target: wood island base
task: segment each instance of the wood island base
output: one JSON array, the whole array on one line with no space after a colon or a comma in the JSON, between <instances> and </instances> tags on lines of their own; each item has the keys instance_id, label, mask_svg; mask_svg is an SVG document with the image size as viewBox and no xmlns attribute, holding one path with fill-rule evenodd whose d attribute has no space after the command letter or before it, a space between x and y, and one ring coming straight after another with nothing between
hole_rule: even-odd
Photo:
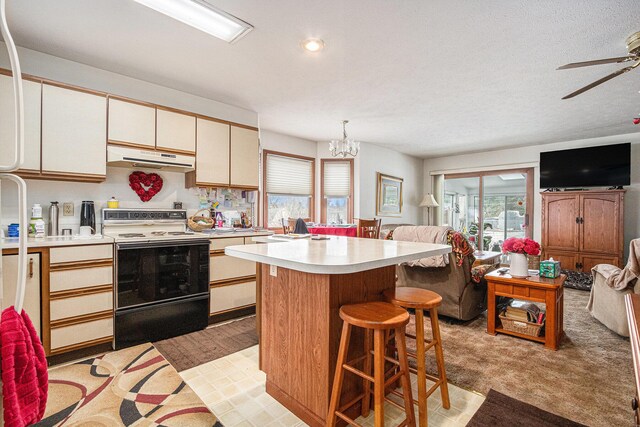
<instances>
[{"instance_id":1,"label":"wood island base","mask_svg":"<svg viewBox=\"0 0 640 427\"><path fill-rule=\"evenodd\" d=\"M382 291L395 287L395 265L350 274L314 274L278 267L271 271L270 265L262 264L260 294L260 369L267 374L266 391L273 397L306 423L312 426L324 426L328 411L330 396L341 333L342 321L339 316L339 308L345 304L383 300ZM355 375L345 375L341 405L353 401L362 393L363 380ZM352 333L348 361L364 354L363 331L355 327ZM357 419L361 404L356 404L345 413L349 416Z\"/></svg>"}]
</instances>

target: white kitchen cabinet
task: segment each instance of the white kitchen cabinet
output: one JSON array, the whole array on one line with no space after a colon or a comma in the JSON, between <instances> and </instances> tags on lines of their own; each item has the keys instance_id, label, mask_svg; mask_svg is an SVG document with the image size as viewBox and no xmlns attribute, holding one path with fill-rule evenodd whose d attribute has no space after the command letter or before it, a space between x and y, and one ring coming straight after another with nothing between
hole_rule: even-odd
<instances>
[{"instance_id":1,"label":"white kitchen cabinet","mask_svg":"<svg viewBox=\"0 0 640 427\"><path fill-rule=\"evenodd\" d=\"M185 154L195 154L196 144L196 117L158 108L156 112L156 148L161 151L163 150L179 152Z\"/></svg>"},{"instance_id":2,"label":"white kitchen cabinet","mask_svg":"<svg viewBox=\"0 0 640 427\"><path fill-rule=\"evenodd\" d=\"M256 281L254 280L248 282L211 288L210 293L210 314L223 313L232 310L246 307L256 303Z\"/></svg>"},{"instance_id":3,"label":"white kitchen cabinet","mask_svg":"<svg viewBox=\"0 0 640 427\"><path fill-rule=\"evenodd\" d=\"M196 158L196 170L187 177L187 187L200 186L220 186L227 187L229 184L229 168L230 128L229 124L206 119L197 118L197 125Z\"/></svg>"},{"instance_id":4,"label":"white kitchen cabinet","mask_svg":"<svg viewBox=\"0 0 640 427\"><path fill-rule=\"evenodd\" d=\"M40 303L41 285L40 254L38 253L28 254L27 261L27 277L25 298L23 307L31 320L38 334L42 340L41 327L41 307ZM18 255L4 255L2 258L2 282L3 287L2 304L2 310L15 304L17 285Z\"/></svg>"},{"instance_id":5,"label":"white kitchen cabinet","mask_svg":"<svg viewBox=\"0 0 640 427\"><path fill-rule=\"evenodd\" d=\"M230 187L258 188L259 184L259 144L258 131L256 130L231 125L230 138L231 142L230 155L231 162L230 181Z\"/></svg>"},{"instance_id":6,"label":"white kitchen cabinet","mask_svg":"<svg viewBox=\"0 0 640 427\"><path fill-rule=\"evenodd\" d=\"M41 114L41 83L23 79L24 119L24 161L21 171L40 173L40 150ZM0 75L0 163L4 165L12 163L15 155L15 113L13 87L13 80L11 76Z\"/></svg>"},{"instance_id":7,"label":"white kitchen cabinet","mask_svg":"<svg viewBox=\"0 0 640 427\"><path fill-rule=\"evenodd\" d=\"M111 98L109 99L108 142L110 143L137 146L141 148L146 148L155 149L156 127L156 110L154 107L133 102Z\"/></svg>"},{"instance_id":8,"label":"white kitchen cabinet","mask_svg":"<svg viewBox=\"0 0 640 427\"><path fill-rule=\"evenodd\" d=\"M42 88L42 174L81 176L104 180L106 175L107 105L105 96L93 93L50 85L45 83Z\"/></svg>"}]
</instances>

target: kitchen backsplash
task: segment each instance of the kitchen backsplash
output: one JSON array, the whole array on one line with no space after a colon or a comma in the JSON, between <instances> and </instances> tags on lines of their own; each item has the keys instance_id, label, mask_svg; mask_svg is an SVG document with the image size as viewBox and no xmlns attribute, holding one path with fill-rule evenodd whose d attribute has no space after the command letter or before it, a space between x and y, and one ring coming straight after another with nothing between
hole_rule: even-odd
<instances>
[{"instance_id":1,"label":"kitchen backsplash","mask_svg":"<svg viewBox=\"0 0 640 427\"><path fill-rule=\"evenodd\" d=\"M148 202L141 202L137 194L129 187L129 175L135 169L112 167L108 167L106 181L102 183L88 183L36 180L27 180L27 189L28 217L32 205L37 202L42 206L44 219L48 224L48 208L51 201L58 201L60 206L59 229L71 228L74 234L78 232L80 220L80 208L82 200L91 200L95 201L97 227L100 231L100 210L107 207L107 202L112 196L119 200L121 208L172 208L175 201L183 202L183 207L191 215L199 209L202 197L203 190L195 188L185 189L184 173L139 169L145 172L154 172L159 174L164 182L163 189ZM257 203L256 192L245 192L246 199L241 198L243 193L239 190L217 190L217 192L208 192L208 199L221 196L215 199L222 201L218 209L230 217L239 216L239 212L247 212L254 223L257 206L252 201ZM0 224L5 233L9 224L17 221L18 214L17 197L17 188L11 182L3 182L0 201L2 216ZM62 206L64 202L74 203L74 216L62 216Z\"/></svg>"}]
</instances>

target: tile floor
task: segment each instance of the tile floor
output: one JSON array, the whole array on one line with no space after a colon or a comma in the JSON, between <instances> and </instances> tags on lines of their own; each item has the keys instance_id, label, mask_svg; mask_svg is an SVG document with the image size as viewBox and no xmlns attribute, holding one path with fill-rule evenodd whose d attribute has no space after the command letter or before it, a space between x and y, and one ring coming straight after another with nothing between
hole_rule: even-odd
<instances>
[{"instance_id":1,"label":"tile floor","mask_svg":"<svg viewBox=\"0 0 640 427\"><path fill-rule=\"evenodd\" d=\"M183 378L226 427L304 426L304 423L269 395L265 391L265 374L258 369L258 345L179 373ZM428 410L429 426L464 427L484 400L484 396L449 384L451 407L448 411L442 407L439 390L428 399ZM392 405L385 404L385 425L395 426L404 418L404 414ZM360 418L356 420L364 426L373 426L373 411L367 419ZM416 379L412 375L413 390L417 396Z\"/></svg>"}]
</instances>

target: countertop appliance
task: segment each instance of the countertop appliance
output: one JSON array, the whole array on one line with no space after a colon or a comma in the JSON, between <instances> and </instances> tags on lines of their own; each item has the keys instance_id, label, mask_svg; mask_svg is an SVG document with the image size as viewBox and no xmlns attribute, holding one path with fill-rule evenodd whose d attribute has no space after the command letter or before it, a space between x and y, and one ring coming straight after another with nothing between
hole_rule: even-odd
<instances>
[{"instance_id":1,"label":"countertop appliance","mask_svg":"<svg viewBox=\"0 0 640 427\"><path fill-rule=\"evenodd\" d=\"M91 234L96 234L96 228L95 209L93 201L82 201L81 207L80 218L80 226L87 226L91 227Z\"/></svg>"},{"instance_id":2,"label":"countertop appliance","mask_svg":"<svg viewBox=\"0 0 640 427\"><path fill-rule=\"evenodd\" d=\"M113 238L116 242L114 291L115 299L114 334L114 346L118 349L145 342L152 342L203 329L208 325L209 303L209 239L205 234L186 231L187 216L185 210L162 209L102 209L103 234Z\"/></svg>"}]
</instances>

